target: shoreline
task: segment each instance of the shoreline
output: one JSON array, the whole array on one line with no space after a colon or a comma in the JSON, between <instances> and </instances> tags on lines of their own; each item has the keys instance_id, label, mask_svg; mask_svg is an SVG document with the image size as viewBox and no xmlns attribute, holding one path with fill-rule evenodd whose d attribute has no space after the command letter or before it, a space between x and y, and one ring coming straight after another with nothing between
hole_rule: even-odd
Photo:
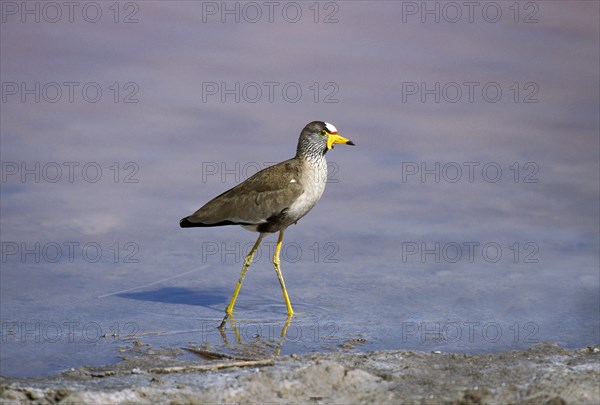
<instances>
[{"instance_id":1,"label":"shoreline","mask_svg":"<svg viewBox=\"0 0 600 405\"><path fill-rule=\"evenodd\" d=\"M44 377L0 377L0 403L8 404L33 401L37 404L52 404L64 402L129 403L287 403L291 402L316 404L365 403L446 403L465 404L506 403L543 404L600 403L600 345L572 350L548 343L540 343L526 350L474 355L391 350L360 353L340 352L254 358L239 358L198 349L154 349L148 346L132 346L121 363L100 367L83 367ZM198 355L198 361L180 360L186 351Z\"/></svg>"}]
</instances>

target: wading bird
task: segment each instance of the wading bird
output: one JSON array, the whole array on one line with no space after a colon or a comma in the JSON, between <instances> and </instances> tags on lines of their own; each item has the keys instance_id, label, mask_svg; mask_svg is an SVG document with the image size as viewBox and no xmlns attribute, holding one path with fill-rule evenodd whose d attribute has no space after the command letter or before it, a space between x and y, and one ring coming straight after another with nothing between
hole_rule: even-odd
<instances>
[{"instance_id":1,"label":"wading bird","mask_svg":"<svg viewBox=\"0 0 600 405\"><path fill-rule=\"evenodd\" d=\"M305 126L300 135L295 157L272 166L265 168L241 183L211 200L193 214L180 220L181 228L198 227L211 227L229 225L239 225L248 230L259 233L257 240L245 258L239 279L230 302L226 309L226 314L232 314L245 275L262 240L267 234L279 232L273 259L273 263L283 294L289 317L294 313L289 299L280 267L280 253L285 229L299 220L313 208L324 192L327 179L327 163L324 155L336 144L355 145L352 141L339 135L333 125L320 121L314 121Z\"/></svg>"}]
</instances>

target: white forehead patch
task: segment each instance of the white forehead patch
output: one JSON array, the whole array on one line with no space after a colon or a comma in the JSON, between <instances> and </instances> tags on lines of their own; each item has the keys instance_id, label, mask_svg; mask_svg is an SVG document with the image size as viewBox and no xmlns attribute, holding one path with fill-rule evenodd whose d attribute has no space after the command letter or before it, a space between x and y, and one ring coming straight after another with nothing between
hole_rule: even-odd
<instances>
[{"instance_id":1,"label":"white forehead patch","mask_svg":"<svg viewBox=\"0 0 600 405\"><path fill-rule=\"evenodd\" d=\"M325 122L326 129L327 129L329 133L337 133L337 131L336 127L329 123Z\"/></svg>"}]
</instances>

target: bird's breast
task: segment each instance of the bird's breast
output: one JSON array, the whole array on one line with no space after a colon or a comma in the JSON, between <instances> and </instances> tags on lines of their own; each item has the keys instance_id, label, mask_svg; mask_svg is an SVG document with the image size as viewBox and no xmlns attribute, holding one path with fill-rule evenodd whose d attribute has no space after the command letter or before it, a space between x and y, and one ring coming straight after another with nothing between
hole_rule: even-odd
<instances>
[{"instance_id":1,"label":"bird's breast","mask_svg":"<svg viewBox=\"0 0 600 405\"><path fill-rule=\"evenodd\" d=\"M294 222L301 218L313 208L322 195L324 191L327 179L327 164L324 158L316 162L305 162L301 172L301 178L289 180L292 182L297 181L303 186L303 192L289 208L287 214Z\"/></svg>"}]
</instances>

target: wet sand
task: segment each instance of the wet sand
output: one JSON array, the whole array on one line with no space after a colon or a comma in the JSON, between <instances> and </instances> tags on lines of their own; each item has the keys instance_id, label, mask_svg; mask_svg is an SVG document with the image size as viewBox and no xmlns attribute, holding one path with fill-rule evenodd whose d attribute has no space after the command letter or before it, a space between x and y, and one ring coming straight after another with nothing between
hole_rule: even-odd
<instances>
[{"instance_id":1,"label":"wet sand","mask_svg":"<svg viewBox=\"0 0 600 405\"><path fill-rule=\"evenodd\" d=\"M72 403L270 403L351 404L360 403L490 404L495 403L544 404L600 404L600 346L569 350L547 343L535 345L527 350L475 355L405 351L379 351L363 353L350 352L354 345L361 342L348 342L339 352L288 356L259 355L251 356L233 356L208 351L203 348L158 349L135 343L125 350L122 363L103 367L84 367L46 377L32 378L0 377L0 403L34 402L39 404Z\"/></svg>"}]
</instances>

